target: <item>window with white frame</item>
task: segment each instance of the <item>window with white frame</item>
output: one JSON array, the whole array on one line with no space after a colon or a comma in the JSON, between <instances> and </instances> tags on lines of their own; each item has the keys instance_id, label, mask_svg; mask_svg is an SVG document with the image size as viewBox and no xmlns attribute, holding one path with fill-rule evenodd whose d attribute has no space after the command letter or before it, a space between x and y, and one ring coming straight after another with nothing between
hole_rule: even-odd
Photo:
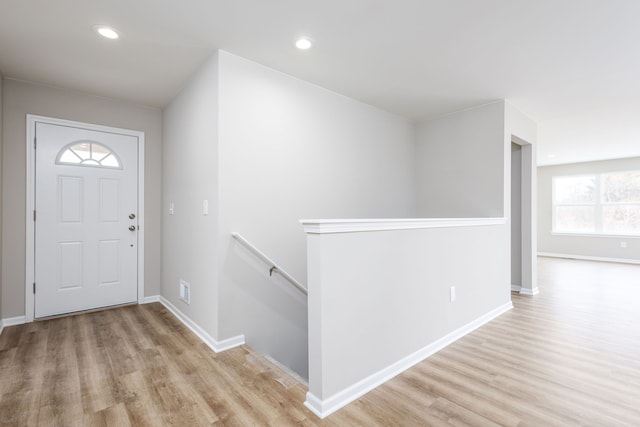
<instances>
[{"instance_id":1,"label":"window with white frame","mask_svg":"<svg viewBox=\"0 0 640 427\"><path fill-rule=\"evenodd\" d=\"M557 176L553 178L553 231L557 233L632 235L640 235L640 171L623 171L598 174L567 176Z\"/></svg>"},{"instance_id":2,"label":"window with white frame","mask_svg":"<svg viewBox=\"0 0 640 427\"><path fill-rule=\"evenodd\" d=\"M63 165L71 165L121 169L121 163L116 153L106 146L97 142L91 141L76 141L65 146L58 154L56 160L56 164Z\"/></svg>"}]
</instances>

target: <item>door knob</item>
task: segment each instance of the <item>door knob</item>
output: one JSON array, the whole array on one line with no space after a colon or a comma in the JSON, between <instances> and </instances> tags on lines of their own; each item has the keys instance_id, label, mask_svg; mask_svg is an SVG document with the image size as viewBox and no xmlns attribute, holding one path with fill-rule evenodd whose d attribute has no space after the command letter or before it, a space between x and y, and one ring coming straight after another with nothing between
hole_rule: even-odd
<instances>
[{"instance_id":1,"label":"door knob","mask_svg":"<svg viewBox=\"0 0 640 427\"><path fill-rule=\"evenodd\" d=\"M136 229L137 228L133 225L131 225L130 227L129 225L129 230L131 231L135 231Z\"/></svg>"}]
</instances>

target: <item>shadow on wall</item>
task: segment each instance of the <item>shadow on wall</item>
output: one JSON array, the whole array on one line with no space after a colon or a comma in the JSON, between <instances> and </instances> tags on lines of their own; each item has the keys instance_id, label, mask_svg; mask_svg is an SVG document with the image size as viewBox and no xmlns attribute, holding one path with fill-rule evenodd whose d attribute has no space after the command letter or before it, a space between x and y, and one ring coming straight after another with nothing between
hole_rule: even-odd
<instances>
[{"instance_id":1,"label":"shadow on wall","mask_svg":"<svg viewBox=\"0 0 640 427\"><path fill-rule=\"evenodd\" d=\"M225 324L231 325L232 330L242 331L247 344L260 353L268 355L306 380L308 380L308 338L307 297L277 273L269 276L270 265L266 264L232 238L230 245L223 268L221 304L221 311Z\"/></svg>"}]
</instances>

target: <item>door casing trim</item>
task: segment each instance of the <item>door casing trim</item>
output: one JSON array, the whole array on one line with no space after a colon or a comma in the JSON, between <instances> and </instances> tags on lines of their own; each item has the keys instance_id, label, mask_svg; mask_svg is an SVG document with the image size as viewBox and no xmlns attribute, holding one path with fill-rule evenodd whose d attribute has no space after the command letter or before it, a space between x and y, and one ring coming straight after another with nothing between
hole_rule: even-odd
<instances>
[{"instance_id":1,"label":"door casing trim","mask_svg":"<svg viewBox=\"0 0 640 427\"><path fill-rule=\"evenodd\" d=\"M144 222L145 218L144 211L144 132L86 123L49 117L27 114L26 121L26 210L25 214L26 226L25 305L25 322L34 322L35 314L35 297L33 291L33 284L35 280L35 222L32 217L35 205L35 148L34 143L36 122L67 126L97 131L114 133L136 137L138 141L138 220L137 271L137 303L143 303L144 297L144 240L145 229Z\"/></svg>"}]
</instances>

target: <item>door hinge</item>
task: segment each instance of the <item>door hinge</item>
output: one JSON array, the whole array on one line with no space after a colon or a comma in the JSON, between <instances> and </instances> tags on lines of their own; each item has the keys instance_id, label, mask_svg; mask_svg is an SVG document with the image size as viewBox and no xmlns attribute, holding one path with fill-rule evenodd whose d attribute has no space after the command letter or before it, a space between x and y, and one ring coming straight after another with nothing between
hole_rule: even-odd
<instances>
[{"instance_id":1,"label":"door hinge","mask_svg":"<svg viewBox=\"0 0 640 427\"><path fill-rule=\"evenodd\" d=\"M37 293L36 292L36 284L34 281L33 286L33 294Z\"/></svg>"},{"instance_id":2,"label":"door hinge","mask_svg":"<svg viewBox=\"0 0 640 427\"><path fill-rule=\"evenodd\" d=\"M37 149L37 139L34 135L34 149Z\"/></svg>"},{"instance_id":3,"label":"door hinge","mask_svg":"<svg viewBox=\"0 0 640 427\"><path fill-rule=\"evenodd\" d=\"M33 221L36 221L36 210L34 210L33 213Z\"/></svg>"}]
</instances>

